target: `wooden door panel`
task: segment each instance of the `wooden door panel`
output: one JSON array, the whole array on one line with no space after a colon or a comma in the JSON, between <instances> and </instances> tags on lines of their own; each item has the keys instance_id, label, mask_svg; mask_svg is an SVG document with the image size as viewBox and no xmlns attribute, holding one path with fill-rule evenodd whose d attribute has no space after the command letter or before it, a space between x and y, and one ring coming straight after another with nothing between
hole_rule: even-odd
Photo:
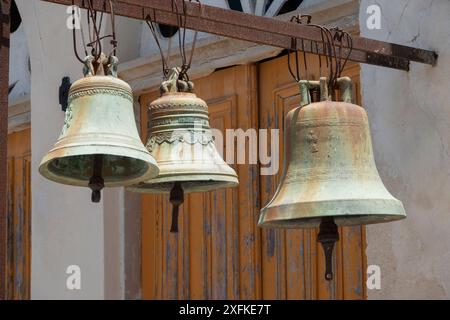
<instances>
[{"instance_id":1,"label":"wooden door panel","mask_svg":"<svg viewBox=\"0 0 450 320\"><path fill-rule=\"evenodd\" d=\"M7 224L8 232L8 241L7 250L8 254L7 271L7 285L8 299L30 299L30 285L31 243L31 191L30 187L31 167L31 151L30 128L22 131L10 134L8 137L8 220Z\"/></svg>"}]
</instances>

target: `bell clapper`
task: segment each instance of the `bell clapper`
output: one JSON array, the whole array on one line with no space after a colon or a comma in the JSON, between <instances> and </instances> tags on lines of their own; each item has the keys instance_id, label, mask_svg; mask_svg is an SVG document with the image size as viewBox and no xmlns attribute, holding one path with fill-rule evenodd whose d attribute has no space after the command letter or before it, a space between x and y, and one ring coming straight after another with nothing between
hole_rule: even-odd
<instances>
[{"instance_id":1,"label":"bell clapper","mask_svg":"<svg viewBox=\"0 0 450 320\"><path fill-rule=\"evenodd\" d=\"M333 251L335 243L339 240L339 234L337 225L335 223L333 218L329 217L330 218L323 218L320 224L320 228L318 236L317 241L321 243L323 248L326 261L325 280L329 281L333 280L333 272L332 261Z\"/></svg>"},{"instance_id":2,"label":"bell clapper","mask_svg":"<svg viewBox=\"0 0 450 320\"><path fill-rule=\"evenodd\" d=\"M172 222L170 232L173 233L178 233L178 223L179 207L184 201L184 192L180 182L175 182L173 187L170 193L170 202L172 205Z\"/></svg>"},{"instance_id":3,"label":"bell clapper","mask_svg":"<svg viewBox=\"0 0 450 320\"><path fill-rule=\"evenodd\" d=\"M95 154L93 160L93 173L89 181L88 187L92 190L91 201L95 203L99 202L101 198L101 191L104 187L104 180L102 176L103 156L104 155L99 154Z\"/></svg>"}]
</instances>

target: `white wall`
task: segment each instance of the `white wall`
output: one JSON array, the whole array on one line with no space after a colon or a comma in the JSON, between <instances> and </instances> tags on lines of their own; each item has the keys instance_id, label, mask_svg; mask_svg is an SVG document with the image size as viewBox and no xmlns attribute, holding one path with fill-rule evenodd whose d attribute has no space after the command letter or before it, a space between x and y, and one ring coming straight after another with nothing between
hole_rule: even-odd
<instances>
[{"instance_id":1,"label":"white wall","mask_svg":"<svg viewBox=\"0 0 450 320\"><path fill-rule=\"evenodd\" d=\"M71 187L54 183L43 178L38 172L39 163L43 156L55 143L63 124L64 114L58 104L58 90L63 76L70 76L72 82L82 76L82 66L73 56L71 31L66 26L67 15L66 7L35 0L16 0L22 17L31 58L32 73L31 78L32 164L32 264L31 295L32 299L89 299L122 298L123 292L121 231L123 206L120 204L121 190L111 190L104 193L103 198L114 199L120 202L110 201L111 205L93 204L90 200L90 191L86 188ZM70 265L78 265L81 269L81 290L67 290L66 285L66 268Z\"/></svg>"},{"instance_id":2,"label":"white wall","mask_svg":"<svg viewBox=\"0 0 450 320\"><path fill-rule=\"evenodd\" d=\"M381 290L368 290L369 299L399 299L410 298L439 299L450 299L450 108L450 0L399 0L395 1L381 0L362 0L360 10L361 36L438 51L439 57L438 64L434 67L412 62L410 73L362 65L362 89L364 105L368 111L373 138L376 161L383 180L390 191L404 203L407 214L407 220L388 224L367 227L367 251L368 263L381 266ZM378 4L382 10L381 30L368 30L366 8L372 4Z\"/></svg>"}]
</instances>

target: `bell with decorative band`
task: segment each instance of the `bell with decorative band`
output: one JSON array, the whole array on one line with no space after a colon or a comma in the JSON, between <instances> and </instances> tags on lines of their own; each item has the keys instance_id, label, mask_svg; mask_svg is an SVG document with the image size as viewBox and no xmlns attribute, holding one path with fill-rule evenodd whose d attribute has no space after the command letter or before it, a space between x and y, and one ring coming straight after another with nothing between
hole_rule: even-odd
<instances>
[{"instance_id":1,"label":"bell with decorative band","mask_svg":"<svg viewBox=\"0 0 450 320\"><path fill-rule=\"evenodd\" d=\"M68 106L62 131L55 145L42 160L38 171L45 177L56 182L69 185L90 187L92 191L92 202L100 202L100 190L106 187L126 186L150 179L158 174L159 170L156 162L141 142L137 129L134 116L132 91L128 84L117 78L117 58L112 56L108 59L102 54L97 62L91 55L86 58L84 71L85 77L75 82L70 88Z\"/></svg>"},{"instance_id":2,"label":"bell with decorative band","mask_svg":"<svg viewBox=\"0 0 450 320\"><path fill-rule=\"evenodd\" d=\"M273 198L261 211L259 226L279 228L310 228L322 226L319 239L322 243L326 254L330 255L334 242L338 240L337 226L357 225L386 222L405 218L405 212L402 203L391 195L383 185L375 164L367 115L364 109L352 103L352 84L349 77L338 78L337 83L340 89L342 101L330 101L326 78L319 81L300 81L301 96L302 100L301 106L288 113L285 122L285 136L284 171L278 187ZM312 103L309 90L320 88L321 101ZM327 272L327 279L332 277L330 268Z\"/></svg>"},{"instance_id":3,"label":"bell with decorative band","mask_svg":"<svg viewBox=\"0 0 450 320\"><path fill-rule=\"evenodd\" d=\"M180 68L173 68L167 81L163 82L160 89L161 97L151 103L149 107L149 124L147 148L157 161L161 171L158 176L130 187L130 191L150 193L170 193L170 200L173 206L172 226L171 231L177 232L177 226L178 206L183 203L183 193L198 192L205 192L238 185L238 179L236 173L222 158L216 149L212 132L209 125L208 105L194 94L192 82L179 79Z\"/></svg>"}]
</instances>

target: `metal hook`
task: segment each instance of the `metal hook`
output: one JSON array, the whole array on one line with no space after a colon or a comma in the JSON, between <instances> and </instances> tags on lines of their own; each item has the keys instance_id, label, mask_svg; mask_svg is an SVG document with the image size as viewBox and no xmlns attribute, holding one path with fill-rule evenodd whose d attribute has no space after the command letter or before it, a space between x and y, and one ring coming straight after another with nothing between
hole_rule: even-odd
<instances>
[{"instance_id":1,"label":"metal hook","mask_svg":"<svg viewBox=\"0 0 450 320\"><path fill-rule=\"evenodd\" d=\"M188 70L190 69L195 49L198 34L198 30L195 30L189 57L186 52L186 36L187 28L186 30L187 16L187 8L185 0L183 0L182 12L180 11L176 0L171 0L172 12L176 15L177 25L179 29L178 38L180 54L182 62L180 68L179 79L188 81L189 77L187 75ZM142 15L148 26L151 32L159 50L161 58L163 70L163 76L167 81L171 68L169 67L170 51L170 47L171 43L169 39L169 48L166 56L160 42L154 23L156 20L156 10L152 8L153 19L150 14L146 14L144 7ZM199 5L199 12L201 16L203 8L200 0L195 0Z\"/></svg>"},{"instance_id":2,"label":"metal hook","mask_svg":"<svg viewBox=\"0 0 450 320\"><path fill-rule=\"evenodd\" d=\"M117 52L118 40L117 42L116 33L115 14L115 12L114 7L117 3L117 0L109 0L110 13L111 19L111 26L112 34L111 36L112 38L110 42L112 46L112 48L111 52L109 56L116 56ZM113 5L114 2L114 6Z\"/></svg>"},{"instance_id":3,"label":"metal hook","mask_svg":"<svg viewBox=\"0 0 450 320\"><path fill-rule=\"evenodd\" d=\"M179 43L180 54L182 59L182 64L180 74L180 80L188 78L187 73L191 66L197 40L198 34L198 30L195 30L191 49L189 58L187 57L186 48L186 36L187 28L186 30L187 16L187 9L185 0L183 0L182 13L179 13L178 7L175 0L172 0L172 8L174 8L176 12L178 25L181 30L178 35ZM193 0L199 4L199 11L200 17L203 10L202 4L200 0ZM192 3L192 0L188 1Z\"/></svg>"},{"instance_id":4,"label":"metal hook","mask_svg":"<svg viewBox=\"0 0 450 320\"><path fill-rule=\"evenodd\" d=\"M293 37L291 39L291 48L287 55L288 61L288 69L291 75L296 82L300 82L301 78L300 68L299 61L297 43L297 38ZM298 14L291 17L290 21L299 24L303 24L303 19L306 18L306 23L308 26L311 22L312 17L309 15ZM304 40L302 38L301 42L305 71L307 74L307 62L305 50ZM292 67L290 54L295 51L295 74Z\"/></svg>"},{"instance_id":5,"label":"metal hook","mask_svg":"<svg viewBox=\"0 0 450 320\"><path fill-rule=\"evenodd\" d=\"M83 64L84 64L84 60L82 59L81 58L78 53L76 41L76 30L75 5L75 0L72 0L72 30L73 48L76 59ZM87 56L87 51L86 54Z\"/></svg>"},{"instance_id":6,"label":"metal hook","mask_svg":"<svg viewBox=\"0 0 450 320\"><path fill-rule=\"evenodd\" d=\"M91 53L93 57L92 61L96 64L102 64L102 40L106 38L112 38L111 41L112 49L108 57L109 59L116 54L118 43L116 37L115 14L114 5L117 5L117 0L104 0L103 4L103 8L106 13L107 9L107 1L109 4L109 12L111 16L111 20L112 34L108 35L100 36L101 29L103 24L103 10L98 20L97 12L94 8L94 4L93 0L83 0L81 5L87 8L87 19L89 42L86 43L82 25L80 30L85 53L85 56L89 56L87 49L87 47L92 47ZM85 59L83 59L79 56L77 48L75 21L75 0L72 0L73 30L73 49L76 57L81 63L85 64Z\"/></svg>"},{"instance_id":7,"label":"metal hook","mask_svg":"<svg viewBox=\"0 0 450 320\"><path fill-rule=\"evenodd\" d=\"M145 12L143 12L144 19L150 30L156 43L160 53L162 63L163 75L164 79L167 79L170 70L168 66L168 57L165 56L161 45L159 39L156 29L152 21L156 21L156 10L152 9L153 16L153 20L150 14L145 15ZM168 52L169 56L170 52Z\"/></svg>"}]
</instances>

